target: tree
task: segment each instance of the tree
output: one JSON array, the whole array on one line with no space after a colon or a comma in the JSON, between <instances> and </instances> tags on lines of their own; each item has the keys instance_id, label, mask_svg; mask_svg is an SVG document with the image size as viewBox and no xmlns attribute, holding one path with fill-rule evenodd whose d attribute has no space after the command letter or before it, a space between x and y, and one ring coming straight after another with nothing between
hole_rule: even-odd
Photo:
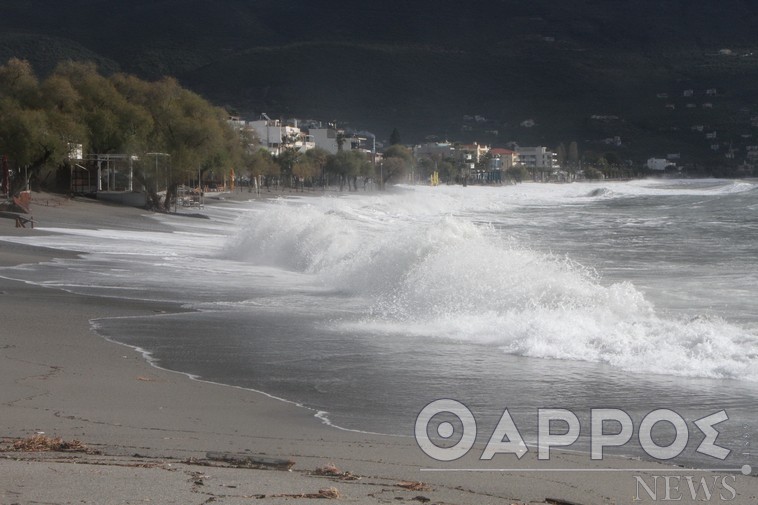
<instances>
[{"instance_id":1,"label":"tree","mask_svg":"<svg viewBox=\"0 0 758 505\"><path fill-rule=\"evenodd\" d=\"M310 164L308 160L301 156L295 163L292 168L292 174L295 179L295 190L300 189L302 193L304 191L305 181L310 179L315 172L314 167Z\"/></svg>"},{"instance_id":2,"label":"tree","mask_svg":"<svg viewBox=\"0 0 758 505\"><path fill-rule=\"evenodd\" d=\"M393 158L391 157L399 158L405 163L409 165L412 163L413 158L411 150L401 145L396 144L388 148L383 154L384 158Z\"/></svg>"},{"instance_id":3,"label":"tree","mask_svg":"<svg viewBox=\"0 0 758 505\"><path fill-rule=\"evenodd\" d=\"M449 184L453 182L458 174L458 169L457 169L455 161L450 159L445 159L438 162L437 167L439 173L447 182Z\"/></svg>"},{"instance_id":4,"label":"tree","mask_svg":"<svg viewBox=\"0 0 758 505\"><path fill-rule=\"evenodd\" d=\"M391 146L397 145L401 144L401 139L400 134L397 128L393 128L393 129L390 136L389 142Z\"/></svg>"},{"instance_id":5,"label":"tree","mask_svg":"<svg viewBox=\"0 0 758 505\"><path fill-rule=\"evenodd\" d=\"M122 153L136 156L144 162L135 166L135 177L145 188L151 202L157 202L157 175L153 163L146 162L148 152L166 154L171 168L164 208L168 208L179 182L200 170L228 169L241 163L246 147L244 141L226 122L226 113L195 94L181 87L174 79L166 78L156 82L146 82L132 76L117 74L108 78L99 74L94 64L70 62L61 63L41 85L28 62L12 59L0 67L0 146L18 167L24 167L36 178L43 167L59 167L64 163L70 151L70 144L81 144L89 151L98 154Z\"/></svg>"},{"instance_id":6,"label":"tree","mask_svg":"<svg viewBox=\"0 0 758 505\"><path fill-rule=\"evenodd\" d=\"M279 166L274 160L270 152L266 149L260 148L246 158L246 167L251 178L251 179L265 177L266 179L265 184L268 189L269 185L269 177L279 177Z\"/></svg>"},{"instance_id":7,"label":"tree","mask_svg":"<svg viewBox=\"0 0 758 505\"><path fill-rule=\"evenodd\" d=\"M314 178L322 176L329 154L324 150L319 148L315 148L307 151L298 157L292 168L292 173L298 180L301 191L304 191L305 182L308 181L312 187Z\"/></svg>"},{"instance_id":8,"label":"tree","mask_svg":"<svg viewBox=\"0 0 758 505\"><path fill-rule=\"evenodd\" d=\"M381 163L381 188L385 189L386 183L392 180L396 180L406 172L406 167L401 158L385 158Z\"/></svg>"},{"instance_id":9,"label":"tree","mask_svg":"<svg viewBox=\"0 0 758 505\"><path fill-rule=\"evenodd\" d=\"M507 177L517 183L522 182L529 177L529 172L524 166L520 165L515 165L510 167L506 171Z\"/></svg>"},{"instance_id":10,"label":"tree","mask_svg":"<svg viewBox=\"0 0 758 505\"><path fill-rule=\"evenodd\" d=\"M320 177L322 181L321 184L325 187L326 183L325 176L325 168L329 157L329 153L323 149L317 147L306 151L304 157L313 169L312 177Z\"/></svg>"},{"instance_id":11,"label":"tree","mask_svg":"<svg viewBox=\"0 0 758 505\"><path fill-rule=\"evenodd\" d=\"M95 65L91 63L81 63L69 61L58 65L48 83L48 88L56 88L58 95L57 101L69 107L86 129L87 138L80 141L96 154L119 153L135 153L141 150L143 141L147 138L152 125L149 113L138 104L128 101L111 80L99 74ZM68 100L65 94L76 94L77 100Z\"/></svg>"},{"instance_id":12,"label":"tree","mask_svg":"<svg viewBox=\"0 0 758 505\"><path fill-rule=\"evenodd\" d=\"M580 158L578 146L577 142L573 141L569 144L567 154L567 158L566 169L570 175L571 178L574 178L576 173L580 167Z\"/></svg>"},{"instance_id":13,"label":"tree","mask_svg":"<svg viewBox=\"0 0 758 505\"><path fill-rule=\"evenodd\" d=\"M395 181L401 178L408 170L412 166L413 160L412 152L407 148L401 145L397 144L391 146L384 152L381 170L381 186L383 189L387 182Z\"/></svg>"},{"instance_id":14,"label":"tree","mask_svg":"<svg viewBox=\"0 0 758 505\"><path fill-rule=\"evenodd\" d=\"M619 166L623 164L623 162L620 157L616 153L612 152L606 152L603 156L609 165L614 165Z\"/></svg>"},{"instance_id":15,"label":"tree","mask_svg":"<svg viewBox=\"0 0 758 505\"><path fill-rule=\"evenodd\" d=\"M585 167L584 170L584 177L589 180L593 180L600 179L603 177L603 173L599 170L597 168L591 167Z\"/></svg>"},{"instance_id":16,"label":"tree","mask_svg":"<svg viewBox=\"0 0 758 505\"><path fill-rule=\"evenodd\" d=\"M417 167L419 172L419 176L424 180L429 181L431 175L436 169L436 161L429 157L424 157L419 159L417 163Z\"/></svg>"},{"instance_id":17,"label":"tree","mask_svg":"<svg viewBox=\"0 0 758 505\"><path fill-rule=\"evenodd\" d=\"M563 167L566 165L567 157L567 151L565 145L561 142L556 149L556 155L558 166Z\"/></svg>"},{"instance_id":18,"label":"tree","mask_svg":"<svg viewBox=\"0 0 758 505\"><path fill-rule=\"evenodd\" d=\"M42 169L48 164L55 166L63 162L69 152L68 139L78 127L64 109L57 110L46 103L40 88L40 84L29 63L18 59L12 59L0 67L0 146L19 171L19 176L22 168L29 180L39 181ZM16 193L27 183L27 178L15 177L11 181L11 194Z\"/></svg>"},{"instance_id":19,"label":"tree","mask_svg":"<svg viewBox=\"0 0 758 505\"><path fill-rule=\"evenodd\" d=\"M583 153L583 171L585 179L599 179L604 177L608 170L608 162L604 156L593 151L589 150Z\"/></svg>"},{"instance_id":20,"label":"tree","mask_svg":"<svg viewBox=\"0 0 758 505\"><path fill-rule=\"evenodd\" d=\"M348 151L342 151L328 157L325 168L330 173L338 177L341 192L347 182L348 190L357 190L357 178L360 176L366 176L370 174L371 170L371 165L364 153L353 150ZM351 188L351 181L353 185Z\"/></svg>"},{"instance_id":21,"label":"tree","mask_svg":"<svg viewBox=\"0 0 758 505\"><path fill-rule=\"evenodd\" d=\"M31 106L37 103L39 96L39 83L37 77L28 61L15 58L11 58L5 65L0 66L0 90L4 98L7 98L22 106Z\"/></svg>"},{"instance_id":22,"label":"tree","mask_svg":"<svg viewBox=\"0 0 758 505\"><path fill-rule=\"evenodd\" d=\"M302 156L301 153L294 149L283 149L275 159L280 168L280 172L287 188L291 186L291 179L294 174L293 171L294 166L299 163Z\"/></svg>"},{"instance_id":23,"label":"tree","mask_svg":"<svg viewBox=\"0 0 758 505\"><path fill-rule=\"evenodd\" d=\"M569 161L575 163L579 161L579 152L578 145L576 141L572 141L569 145L568 152L567 156Z\"/></svg>"},{"instance_id":24,"label":"tree","mask_svg":"<svg viewBox=\"0 0 758 505\"><path fill-rule=\"evenodd\" d=\"M354 181L355 190L357 191L357 184L356 180L358 176L362 177L364 181L364 189L367 182L371 178L375 177L375 167L370 158L366 154L362 152L356 151L356 153L360 155L359 160L358 169L356 177Z\"/></svg>"},{"instance_id":25,"label":"tree","mask_svg":"<svg viewBox=\"0 0 758 505\"><path fill-rule=\"evenodd\" d=\"M68 138L66 140L72 143L87 145L87 130L77 114L81 97L69 80L57 74L52 74L40 84L40 106L46 110L55 129Z\"/></svg>"},{"instance_id":26,"label":"tree","mask_svg":"<svg viewBox=\"0 0 758 505\"><path fill-rule=\"evenodd\" d=\"M476 168L477 172L486 173L490 171L491 163L493 157L492 153L488 151L488 152L481 156L480 156L479 160L476 164Z\"/></svg>"},{"instance_id":27,"label":"tree","mask_svg":"<svg viewBox=\"0 0 758 505\"><path fill-rule=\"evenodd\" d=\"M184 180L199 168L202 173L216 169L226 171L233 165L241 162L242 153L241 142L226 121L226 114L223 109L215 107L198 95L181 87L174 78L164 78L147 86L145 96L136 95L135 99L141 100L143 107L151 114L153 127L149 136L148 149L154 152L158 151L170 154L171 170L171 178L164 204L166 210L170 204L179 181ZM145 177L146 181L151 181L150 177Z\"/></svg>"},{"instance_id":28,"label":"tree","mask_svg":"<svg viewBox=\"0 0 758 505\"><path fill-rule=\"evenodd\" d=\"M49 119L45 111L15 107L0 100L0 144L7 155L15 164L20 176L22 172L31 179L36 179L41 170L48 162L59 163L65 158L66 147L62 139L51 131ZM14 194L21 190L26 184L26 179L21 177L14 177L11 181L10 193Z\"/></svg>"}]
</instances>

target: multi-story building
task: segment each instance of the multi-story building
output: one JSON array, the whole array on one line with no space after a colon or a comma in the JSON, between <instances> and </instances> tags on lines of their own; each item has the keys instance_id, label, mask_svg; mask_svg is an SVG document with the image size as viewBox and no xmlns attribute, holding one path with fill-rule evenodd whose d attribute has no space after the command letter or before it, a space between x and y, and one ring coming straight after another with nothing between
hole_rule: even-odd
<instances>
[{"instance_id":1,"label":"multi-story building","mask_svg":"<svg viewBox=\"0 0 758 505\"><path fill-rule=\"evenodd\" d=\"M315 146L313 139L306 135L298 128L296 123L293 125L285 125L279 120L273 120L266 118L248 122L247 127L254 132L261 146L269 151L275 156L279 155L285 149L295 149L303 152Z\"/></svg>"},{"instance_id":2,"label":"multi-story building","mask_svg":"<svg viewBox=\"0 0 758 505\"><path fill-rule=\"evenodd\" d=\"M530 170L543 172L546 171L551 171L558 168L557 157L557 153L549 151L546 147L540 146L536 147L518 147L516 152L519 160L519 164Z\"/></svg>"},{"instance_id":3,"label":"multi-story building","mask_svg":"<svg viewBox=\"0 0 758 505\"><path fill-rule=\"evenodd\" d=\"M310 137L314 143L315 147L321 148L331 154L336 154L341 150L347 151L351 150L360 149L362 138L352 135L346 135L344 131L331 128L311 128L308 132Z\"/></svg>"},{"instance_id":4,"label":"multi-story building","mask_svg":"<svg viewBox=\"0 0 758 505\"><path fill-rule=\"evenodd\" d=\"M516 152L508 149L498 148L494 148L489 151L490 155L489 167L490 171L507 170L517 164L519 158Z\"/></svg>"},{"instance_id":5,"label":"multi-story building","mask_svg":"<svg viewBox=\"0 0 758 505\"><path fill-rule=\"evenodd\" d=\"M458 146L457 151L460 153L464 160L472 162L475 164L478 164L483 156L489 152L490 147L485 145L481 145L476 142L472 144L464 144Z\"/></svg>"},{"instance_id":6,"label":"multi-story building","mask_svg":"<svg viewBox=\"0 0 758 505\"><path fill-rule=\"evenodd\" d=\"M413 150L415 158L421 158L426 157L439 160L446 160L455 157L455 147L450 142L431 142L415 146Z\"/></svg>"},{"instance_id":7,"label":"multi-story building","mask_svg":"<svg viewBox=\"0 0 758 505\"><path fill-rule=\"evenodd\" d=\"M251 148L257 149L262 148L270 151L272 155L277 156L285 149L293 149L303 152L316 146L313 141L308 135L304 134L298 126L296 119L293 125L284 124L279 120L273 120L264 114L261 119L248 122L237 117L230 117L228 121L230 125L239 131L247 131L251 139Z\"/></svg>"},{"instance_id":8,"label":"multi-story building","mask_svg":"<svg viewBox=\"0 0 758 505\"><path fill-rule=\"evenodd\" d=\"M646 166L649 170L658 171L665 171L668 167L677 166L673 162L667 159L663 158L651 158L646 161Z\"/></svg>"},{"instance_id":9,"label":"multi-story building","mask_svg":"<svg viewBox=\"0 0 758 505\"><path fill-rule=\"evenodd\" d=\"M475 144L461 145L457 147L458 159L460 160L462 171L462 176L467 177L482 178L486 171L478 166L483 156L490 150L490 146Z\"/></svg>"}]
</instances>

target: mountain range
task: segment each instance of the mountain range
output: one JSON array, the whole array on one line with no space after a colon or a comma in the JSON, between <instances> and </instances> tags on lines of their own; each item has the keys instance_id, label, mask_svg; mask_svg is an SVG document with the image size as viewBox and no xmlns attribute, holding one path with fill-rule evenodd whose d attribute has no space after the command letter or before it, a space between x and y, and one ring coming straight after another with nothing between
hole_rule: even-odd
<instances>
[{"instance_id":1,"label":"mountain range","mask_svg":"<svg viewBox=\"0 0 758 505\"><path fill-rule=\"evenodd\" d=\"M548 145L578 141L583 150L616 151L621 158L638 160L675 153L684 161L717 164L745 158L758 130L758 2L743 0L470 0L382 0L135 0L128 2L101 0L5 0L0 11L0 59L27 58L42 76L63 59L96 61L102 72L127 72L152 80L168 74L229 111L250 119L258 116L311 118L375 132L381 141L396 127L405 143L449 139L501 145Z\"/></svg>"}]
</instances>

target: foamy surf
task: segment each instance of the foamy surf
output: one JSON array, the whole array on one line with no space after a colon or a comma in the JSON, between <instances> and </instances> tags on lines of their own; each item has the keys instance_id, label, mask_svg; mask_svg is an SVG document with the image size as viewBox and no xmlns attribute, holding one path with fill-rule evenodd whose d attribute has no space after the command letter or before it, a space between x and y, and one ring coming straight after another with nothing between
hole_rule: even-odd
<instances>
[{"instance_id":1,"label":"foamy surf","mask_svg":"<svg viewBox=\"0 0 758 505\"><path fill-rule=\"evenodd\" d=\"M144 351L155 364L213 382L252 389L307 406L334 425L356 430L409 435L415 415L433 398L458 398L475 408L483 428L496 421L506 405L526 428L523 436L531 441L534 412L543 407L570 407L581 418L597 406L622 408L638 421L655 407L672 408L692 420L725 408L731 418L721 426L720 441L742 459L741 443L755 415L758 318L753 307L758 293L758 217L755 213L755 185L741 182L708 180L609 182L558 185L528 184L506 187L408 187L394 194L363 193L321 198L299 198L206 210L212 219L199 221L159 215L167 233L114 230L55 230L56 235L7 237L12 241L79 251L81 256L2 270L5 276L77 293L177 302L194 312L98 321L101 334ZM704 464L696 453L682 460Z\"/></svg>"},{"instance_id":2,"label":"foamy surf","mask_svg":"<svg viewBox=\"0 0 758 505\"><path fill-rule=\"evenodd\" d=\"M509 354L536 358L598 362L636 373L758 381L758 337L750 331L709 314L677 316L656 308L632 282L607 282L595 271L564 256L538 252L520 243L506 231L481 222L476 224L466 215L473 202L490 196L490 205L509 205L507 191L496 193L487 188L474 188L464 201L449 188L423 206L431 190L424 188L401 195L276 204L265 209L229 244L227 256L257 264L273 265L306 274L308 281L366 300L365 314L355 319L334 322L335 329L366 334L399 334L416 339L445 338L467 345L489 345ZM595 197L612 198L659 193L723 195L755 189L751 184L725 183L692 184L673 190L654 180L593 190L589 194ZM586 187L568 187L566 193L587 196ZM660 226L640 219L631 226Z\"/></svg>"}]
</instances>

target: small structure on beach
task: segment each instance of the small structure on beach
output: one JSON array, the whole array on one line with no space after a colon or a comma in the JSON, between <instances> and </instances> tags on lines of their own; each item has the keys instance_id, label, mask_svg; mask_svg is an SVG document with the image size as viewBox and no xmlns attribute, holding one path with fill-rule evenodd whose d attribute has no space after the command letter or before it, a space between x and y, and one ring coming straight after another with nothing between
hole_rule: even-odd
<instances>
[{"instance_id":1,"label":"small structure on beach","mask_svg":"<svg viewBox=\"0 0 758 505\"><path fill-rule=\"evenodd\" d=\"M76 194L91 194L102 191L134 191L134 162L140 160L137 156L126 154L88 154L77 160L72 159L71 174L71 191Z\"/></svg>"},{"instance_id":2,"label":"small structure on beach","mask_svg":"<svg viewBox=\"0 0 758 505\"><path fill-rule=\"evenodd\" d=\"M98 199L139 207L145 205L146 199L145 193L135 186L134 177L134 164L139 161L139 157L129 154L109 154L79 154L76 159L71 157L70 181L72 194L94 196Z\"/></svg>"}]
</instances>

